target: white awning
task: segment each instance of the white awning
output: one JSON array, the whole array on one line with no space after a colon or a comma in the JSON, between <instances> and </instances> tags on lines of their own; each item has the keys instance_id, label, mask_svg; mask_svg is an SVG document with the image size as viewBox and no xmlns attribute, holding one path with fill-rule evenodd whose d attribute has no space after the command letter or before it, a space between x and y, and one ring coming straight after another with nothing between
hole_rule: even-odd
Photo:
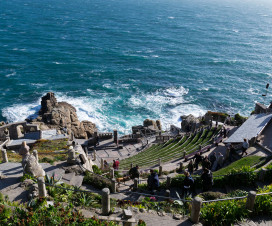
<instances>
[{"instance_id":1,"label":"white awning","mask_svg":"<svg viewBox=\"0 0 272 226\"><path fill-rule=\"evenodd\" d=\"M256 114L252 115L235 131L233 135L228 138L224 143L239 143L243 142L244 138L250 140L255 137L262 132L262 131L272 118L272 114L268 114L262 113L264 114Z\"/></svg>"}]
</instances>

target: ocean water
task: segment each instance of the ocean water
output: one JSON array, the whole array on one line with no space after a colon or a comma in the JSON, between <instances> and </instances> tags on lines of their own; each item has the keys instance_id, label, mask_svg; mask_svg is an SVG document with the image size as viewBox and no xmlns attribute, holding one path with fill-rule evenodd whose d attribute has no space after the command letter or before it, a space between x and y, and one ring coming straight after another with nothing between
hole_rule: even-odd
<instances>
[{"instance_id":1,"label":"ocean water","mask_svg":"<svg viewBox=\"0 0 272 226\"><path fill-rule=\"evenodd\" d=\"M25 120L29 115L34 116L39 109L40 99L46 92L54 92L59 101L66 101L75 106L80 120L89 120L97 124L100 131L110 131L115 128L124 133L128 133L132 125L141 124L145 118L160 119L165 129L171 124L179 125L179 116L185 114L203 115L207 110L222 111L233 114L238 112L243 115L248 115L254 108L254 102L258 101L267 104L272 100L270 88L266 98L262 97L266 84L272 80L272 1L256 0L224 0L87 0L10 0L0 2L0 120L13 121Z\"/></svg>"}]
</instances>

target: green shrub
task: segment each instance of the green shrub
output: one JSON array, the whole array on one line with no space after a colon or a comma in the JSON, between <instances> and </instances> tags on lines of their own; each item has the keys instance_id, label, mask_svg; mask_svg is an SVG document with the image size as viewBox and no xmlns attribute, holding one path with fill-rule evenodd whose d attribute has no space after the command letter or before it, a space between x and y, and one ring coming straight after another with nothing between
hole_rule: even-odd
<instances>
[{"instance_id":1,"label":"green shrub","mask_svg":"<svg viewBox=\"0 0 272 226\"><path fill-rule=\"evenodd\" d=\"M91 185L96 188L98 189L109 188L112 192L111 183L108 179L105 178L105 179L101 177L96 175L89 172L86 172L86 176L85 174L83 182L84 183Z\"/></svg>"},{"instance_id":2,"label":"green shrub","mask_svg":"<svg viewBox=\"0 0 272 226\"><path fill-rule=\"evenodd\" d=\"M213 203L204 204L202 208L201 209L201 218L204 222L204 225L214 226L218 225L222 226L227 226L232 224L245 218L249 216L249 211L245 209L245 205L246 201L244 200L226 200L228 201L211 202Z\"/></svg>"},{"instance_id":3,"label":"green shrub","mask_svg":"<svg viewBox=\"0 0 272 226\"><path fill-rule=\"evenodd\" d=\"M104 174L103 173L103 172L97 165L93 165L92 168L94 173L100 175Z\"/></svg>"},{"instance_id":4,"label":"green shrub","mask_svg":"<svg viewBox=\"0 0 272 226\"><path fill-rule=\"evenodd\" d=\"M254 209L253 213L257 216L264 215L271 216L272 214L272 194L268 195L263 195L257 196L255 202L254 207ZM272 185L270 185L263 188L260 188L257 193L267 193L272 192Z\"/></svg>"},{"instance_id":5,"label":"green shrub","mask_svg":"<svg viewBox=\"0 0 272 226\"><path fill-rule=\"evenodd\" d=\"M244 124L243 123L245 120L246 122L247 117L244 117L242 116L238 113L234 115L234 119L236 120L237 124L238 125Z\"/></svg>"},{"instance_id":6,"label":"green shrub","mask_svg":"<svg viewBox=\"0 0 272 226\"><path fill-rule=\"evenodd\" d=\"M214 192L210 191L208 192L204 192L199 194L198 196L204 199L205 200L214 200L219 199L225 196L225 194L220 192Z\"/></svg>"},{"instance_id":7,"label":"green shrub","mask_svg":"<svg viewBox=\"0 0 272 226\"><path fill-rule=\"evenodd\" d=\"M49 205L47 208L46 204L46 200L40 198L38 201L39 205L34 208L23 209L17 208L12 211L10 208L4 207L4 205L0 205L0 225L60 225L87 225L98 226L102 225L114 226L119 224L112 222L103 222L99 220L94 217L89 219L85 218L78 210L74 209L72 204L67 205L65 207L57 203L54 204L54 206Z\"/></svg>"}]
</instances>

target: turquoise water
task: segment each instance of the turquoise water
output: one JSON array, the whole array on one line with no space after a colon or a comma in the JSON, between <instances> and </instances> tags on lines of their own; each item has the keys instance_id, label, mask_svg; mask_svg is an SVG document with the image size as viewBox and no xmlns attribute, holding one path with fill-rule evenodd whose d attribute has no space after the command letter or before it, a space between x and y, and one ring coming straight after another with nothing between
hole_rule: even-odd
<instances>
[{"instance_id":1,"label":"turquoise water","mask_svg":"<svg viewBox=\"0 0 272 226\"><path fill-rule=\"evenodd\" d=\"M58 100L69 102L77 108L78 115L81 120L86 119L95 122L101 131L108 131L117 128L122 132L128 132L132 125L141 124L145 118L161 119L164 127L178 123L179 116L185 114L203 115L206 110L226 111L232 114L238 112L246 116L253 110L255 100L268 104L271 99L270 91L265 99L261 96L265 91L265 86L272 78L272 1L198 0L75 0L45 0L41 1L25 0L0 1L0 76L1 80L0 93L0 120L15 121L24 119L38 110L41 96L50 91L55 92Z\"/></svg>"}]
</instances>

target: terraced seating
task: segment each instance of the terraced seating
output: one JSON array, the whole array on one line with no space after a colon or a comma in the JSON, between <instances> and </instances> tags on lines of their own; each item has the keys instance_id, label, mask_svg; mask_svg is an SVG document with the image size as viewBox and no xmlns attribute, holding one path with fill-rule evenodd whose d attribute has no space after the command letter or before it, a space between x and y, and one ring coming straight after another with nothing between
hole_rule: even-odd
<instances>
[{"instance_id":1,"label":"terraced seating","mask_svg":"<svg viewBox=\"0 0 272 226\"><path fill-rule=\"evenodd\" d=\"M120 168L124 169L128 169L131 163L139 165L141 167L149 167L158 164L158 159L161 159L162 162L166 162L183 157L185 152L186 156L187 155L194 152L199 149L199 146L203 147L208 145L212 143L214 138L215 138L220 130L220 128L216 129L218 130L213 129L213 130L204 129L197 133L187 136L186 135L181 138L171 139L163 144L156 144L136 155L128 158L121 161Z\"/></svg>"}]
</instances>

